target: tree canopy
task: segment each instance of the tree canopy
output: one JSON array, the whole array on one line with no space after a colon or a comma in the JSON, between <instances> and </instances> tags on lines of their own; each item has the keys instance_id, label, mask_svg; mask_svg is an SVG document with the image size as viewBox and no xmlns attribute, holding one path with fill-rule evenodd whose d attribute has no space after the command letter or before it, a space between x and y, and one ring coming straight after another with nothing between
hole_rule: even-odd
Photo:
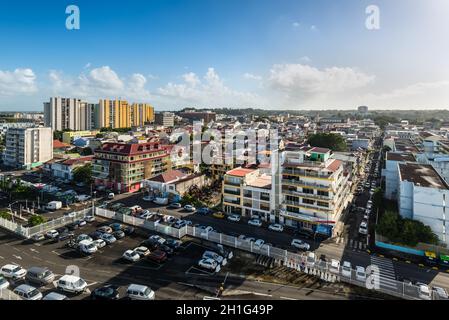
<instances>
[{"instance_id":1,"label":"tree canopy","mask_svg":"<svg viewBox=\"0 0 449 320\"><path fill-rule=\"evenodd\" d=\"M73 170L73 181L77 183L81 182L87 184L91 184L92 182L92 165L90 164L86 164L86 165L78 167Z\"/></svg>"},{"instance_id":2,"label":"tree canopy","mask_svg":"<svg viewBox=\"0 0 449 320\"><path fill-rule=\"evenodd\" d=\"M345 151L347 150L347 146L346 142L341 135L337 134L329 133L318 133L309 136L308 141L309 144L314 147L319 147L326 148L330 149L334 151Z\"/></svg>"}]
</instances>

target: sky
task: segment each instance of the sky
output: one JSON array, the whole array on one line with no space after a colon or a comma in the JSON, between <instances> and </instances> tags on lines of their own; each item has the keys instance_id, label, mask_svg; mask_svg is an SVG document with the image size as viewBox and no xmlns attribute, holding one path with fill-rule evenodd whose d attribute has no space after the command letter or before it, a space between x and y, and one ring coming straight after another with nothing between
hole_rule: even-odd
<instances>
[{"instance_id":1,"label":"sky","mask_svg":"<svg viewBox=\"0 0 449 320\"><path fill-rule=\"evenodd\" d=\"M70 1L52 0L40 1L0 0L0 111L40 111L50 96L74 97L96 103L100 98L120 98L135 102L148 102L158 110L176 110L186 107L211 108L225 107L304 110L325 109L353 109L360 105L366 105L373 109L449 109L449 1L445 0L204 0L186 0ZM66 7L73 4L79 8L80 28L72 31L66 28ZM375 5L379 11L378 29L367 28L366 21L371 21L372 11L366 12L369 5Z\"/></svg>"}]
</instances>

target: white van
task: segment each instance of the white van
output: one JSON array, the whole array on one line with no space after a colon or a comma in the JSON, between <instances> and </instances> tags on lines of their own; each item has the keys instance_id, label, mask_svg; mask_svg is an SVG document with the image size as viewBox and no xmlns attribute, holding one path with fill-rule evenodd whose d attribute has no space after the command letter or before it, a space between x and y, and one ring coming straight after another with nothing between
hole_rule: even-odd
<instances>
[{"instance_id":1,"label":"white van","mask_svg":"<svg viewBox=\"0 0 449 320\"><path fill-rule=\"evenodd\" d=\"M85 291L87 287L87 285L86 281L85 281L79 277L71 275L63 275L57 282L57 287L58 289L66 292L77 293L81 293Z\"/></svg>"},{"instance_id":2,"label":"white van","mask_svg":"<svg viewBox=\"0 0 449 320\"><path fill-rule=\"evenodd\" d=\"M331 263L329 267L329 270L331 273L338 274L340 273L340 261L333 259L332 258Z\"/></svg>"},{"instance_id":3,"label":"white van","mask_svg":"<svg viewBox=\"0 0 449 320\"><path fill-rule=\"evenodd\" d=\"M85 254L91 254L95 253L98 249L96 245L93 241L89 240L83 240L78 243L78 247L79 251Z\"/></svg>"},{"instance_id":4,"label":"white van","mask_svg":"<svg viewBox=\"0 0 449 320\"><path fill-rule=\"evenodd\" d=\"M155 298L155 292L148 287L143 285L133 284L132 284L127 288L126 295L129 299L136 300L154 300Z\"/></svg>"},{"instance_id":5,"label":"white van","mask_svg":"<svg viewBox=\"0 0 449 320\"><path fill-rule=\"evenodd\" d=\"M46 207L49 210L58 210L62 208L62 202L60 201L52 201L48 203Z\"/></svg>"}]
</instances>

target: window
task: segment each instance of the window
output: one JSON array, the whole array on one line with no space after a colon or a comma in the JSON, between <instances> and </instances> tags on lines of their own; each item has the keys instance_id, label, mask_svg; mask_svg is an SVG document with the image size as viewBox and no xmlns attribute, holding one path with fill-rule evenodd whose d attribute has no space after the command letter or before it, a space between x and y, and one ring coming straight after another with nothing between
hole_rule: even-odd
<instances>
[{"instance_id":1,"label":"window","mask_svg":"<svg viewBox=\"0 0 449 320\"><path fill-rule=\"evenodd\" d=\"M317 190L317 194L321 196L325 196L327 197L329 196L329 192L327 191Z\"/></svg>"},{"instance_id":2,"label":"window","mask_svg":"<svg viewBox=\"0 0 449 320\"><path fill-rule=\"evenodd\" d=\"M325 207L328 208L329 206L327 202L317 201L317 205L321 207Z\"/></svg>"},{"instance_id":3,"label":"window","mask_svg":"<svg viewBox=\"0 0 449 320\"><path fill-rule=\"evenodd\" d=\"M307 204L312 204L312 205L316 202L314 200L308 199L302 199L302 203Z\"/></svg>"},{"instance_id":4,"label":"window","mask_svg":"<svg viewBox=\"0 0 449 320\"><path fill-rule=\"evenodd\" d=\"M314 190L309 188L303 188L303 193L310 194L314 194Z\"/></svg>"}]
</instances>

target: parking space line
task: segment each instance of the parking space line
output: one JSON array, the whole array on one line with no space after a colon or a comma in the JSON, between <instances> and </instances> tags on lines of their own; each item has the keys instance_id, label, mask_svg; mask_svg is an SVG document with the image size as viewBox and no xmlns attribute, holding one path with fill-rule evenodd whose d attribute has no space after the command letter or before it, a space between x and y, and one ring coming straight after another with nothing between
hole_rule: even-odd
<instances>
[{"instance_id":1,"label":"parking space line","mask_svg":"<svg viewBox=\"0 0 449 320\"><path fill-rule=\"evenodd\" d=\"M297 300L297 299L286 297L281 296L280 299L291 300Z\"/></svg>"},{"instance_id":2,"label":"parking space line","mask_svg":"<svg viewBox=\"0 0 449 320\"><path fill-rule=\"evenodd\" d=\"M0 259L4 259L4 257L0 256Z\"/></svg>"},{"instance_id":3,"label":"parking space line","mask_svg":"<svg viewBox=\"0 0 449 320\"><path fill-rule=\"evenodd\" d=\"M184 273L188 274L199 275L208 275L210 276L215 274L215 272L208 272L204 270L199 269L193 266L192 266ZM192 273L191 270L195 270L200 272L204 274Z\"/></svg>"}]
</instances>

